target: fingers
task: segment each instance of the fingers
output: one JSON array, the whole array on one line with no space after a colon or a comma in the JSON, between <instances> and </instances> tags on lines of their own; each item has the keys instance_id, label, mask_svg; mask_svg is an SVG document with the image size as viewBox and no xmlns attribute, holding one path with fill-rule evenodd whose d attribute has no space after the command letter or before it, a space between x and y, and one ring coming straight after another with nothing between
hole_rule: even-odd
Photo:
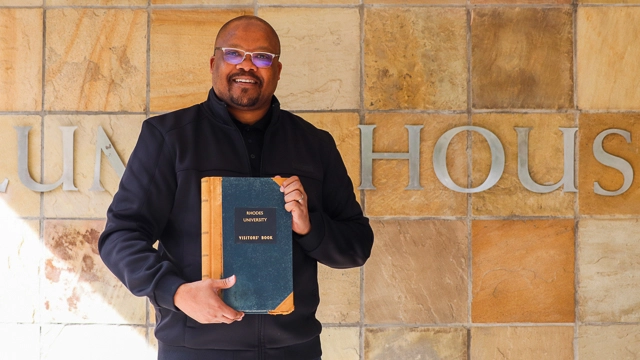
<instances>
[{"instance_id":1,"label":"fingers","mask_svg":"<svg viewBox=\"0 0 640 360\"><path fill-rule=\"evenodd\" d=\"M178 288L174 297L174 304L184 313L200 323L233 323L231 322L242 320L244 313L236 310L228 306L219 296L218 291L223 288L228 288L234 285L236 280L235 275L229 278L216 280L209 279L183 284Z\"/></svg>"},{"instance_id":2,"label":"fingers","mask_svg":"<svg viewBox=\"0 0 640 360\"><path fill-rule=\"evenodd\" d=\"M220 312L216 322L224 323L228 324L232 323L236 321L241 321L245 313L237 311L227 306L225 307L228 309L225 309Z\"/></svg>"},{"instance_id":3,"label":"fingers","mask_svg":"<svg viewBox=\"0 0 640 360\"><path fill-rule=\"evenodd\" d=\"M306 205L307 201L306 196L302 191L295 190L295 191L289 193L285 195L284 200L285 198L285 203L290 204L288 203L302 205Z\"/></svg>"},{"instance_id":4,"label":"fingers","mask_svg":"<svg viewBox=\"0 0 640 360\"><path fill-rule=\"evenodd\" d=\"M292 176L284 181L279 190L284 193L285 206L285 210L292 214L292 230L299 235L305 235L309 233L311 226L308 211L308 202L307 195L298 176Z\"/></svg>"},{"instance_id":5,"label":"fingers","mask_svg":"<svg viewBox=\"0 0 640 360\"><path fill-rule=\"evenodd\" d=\"M241 321L245 313L234 310L221 301L217 306L213 306L209 308L209 312L202 317L203 321L197 320L202 323L221 323L230 324L236 321Z\"/></svg>"},{"instance_id":6,"label":"fingers","mask_svg":"<svg viewBox=\"0 0 640 360\"><path fill-rule=\"evenodd\" d=\"M219 316L218 315L216 319L223 323L230 323L242 320L244 313L236 310L230 307L223 302L222 299L218 298L219 303L216 312ZM219 290L231 288L236 282L236 277L237 276L233 275L224 279L215 279L211 281L211 285L216 293L219 294Z\"/></svg>"},{"instance_id":7,"label":"fingers","mask_svg":"<svg viewBox=\"0 0 640 360\"><path fill-rule=\"evenodd\" d=\"M279 190L285 194L284 200L287 204L291 203L296 202L301 205L307 205L307 197L301 182L297 176L292 176L284 181Z\"/></svg>"},{"instance_id":8,"label":"fingers","mask_svg":"<svg viewBox=\"0 0 640 360\"><path fill-rule=\"evenodd\" d=\"M212 280L212 285L216 290L221 289L227 289L231 287L236 283L236 279L235 275L233 275L229 277L224 279L216 279Z\"/></svg>"}]
</instances>

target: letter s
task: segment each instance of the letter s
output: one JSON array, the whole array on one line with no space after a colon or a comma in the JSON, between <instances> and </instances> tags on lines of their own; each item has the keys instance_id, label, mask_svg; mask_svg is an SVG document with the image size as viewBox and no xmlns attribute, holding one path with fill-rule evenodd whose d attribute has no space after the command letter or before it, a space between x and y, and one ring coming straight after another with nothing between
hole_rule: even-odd
<instances>
[{"instance_id":1,"label":"letter s","mask_svg":"<svg viewBox=\"0 0 640 360\"><path fill-rule=\"evenodd\" d=\"M594 141L593 148L594 157L601 163L606 166L616 169L622 173L624 180L622 187L615 191L608 191L603 189L598 182L594 182L594 193L605 196L617 196L627 191L632 184L634 174L633 169L630 164L626 160L608 153L604 151L602 144L605 137L610 134L618 134L624 137L628 144L631 142L631 134L627 131L619 129L609 129L599 133Z\"/></svg>"}]
</instances>

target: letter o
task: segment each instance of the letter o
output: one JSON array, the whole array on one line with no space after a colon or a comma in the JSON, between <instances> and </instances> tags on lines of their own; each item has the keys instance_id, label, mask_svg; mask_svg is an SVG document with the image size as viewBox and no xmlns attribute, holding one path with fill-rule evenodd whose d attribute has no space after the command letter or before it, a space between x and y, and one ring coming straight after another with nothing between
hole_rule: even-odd
<instances>
[{"instance_id":1,"label":"letter o","mask_svg":"<svg viewBox=\"0 0 640 360\"><path fill-rule=\"evenodd\" d=\"M433 166L437 177L442 184L453 191L464 193L474 193L481 192L490 188L496 184L503 174L505 163L505 158L504 149L500 141L495 134L486 129L475 126L460 126L447 131L437 141L434 149L433 158ZM489 145L491 153L491 168L489 174L486 179L480 186L473 188L467 188L461 187L454 183L448 172L446 162L446 155L450 142L454 136L463 131L475 131L482 135L487 141Z\"/></svg>"}]
</instances>

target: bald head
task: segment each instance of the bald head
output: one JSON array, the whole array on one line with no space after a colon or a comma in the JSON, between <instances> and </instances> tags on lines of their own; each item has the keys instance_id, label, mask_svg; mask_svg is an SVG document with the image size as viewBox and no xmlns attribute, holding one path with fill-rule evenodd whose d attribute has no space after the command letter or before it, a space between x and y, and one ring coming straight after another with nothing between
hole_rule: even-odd
<instances>
[{"instance_id":1,"label":"bald head","mask_svg":"<svg viewBox=\"0 0 640 360\"><path fill-rule=\"evenodd\" d=\"M256 16L250 15L242 15L231 20L224 24L220 29L217 35L215 42L216 47L227 45L222 43L227 39L233 36L233 35L237 29L244 26L253 27L259 29L265 33L276 50L279 55L281 51L279 38L275 30L268 22Z\"/></svg>"},{"instance_id":2,"label":"bald head","mask_svg":"<svg viewBox=\"0 0 640 360\"><path fill-rule=\"evenodd\" d=\"M214 54L210 59L210 71L212 75L212 87L217 97L225 103L230 114L243 123L251 125L264 116L270 107L272 98L276 90L283 64L279 61L280 47L280 41L274 29L264 20L254 16L240 16L223 25L216 38ZM244 55L240 62L233 58L225 59L225 50ZM278 55L266 66L261 52ZM258 64L254 63L254 54L258 56Z\"/></svg>"}]
</instances>

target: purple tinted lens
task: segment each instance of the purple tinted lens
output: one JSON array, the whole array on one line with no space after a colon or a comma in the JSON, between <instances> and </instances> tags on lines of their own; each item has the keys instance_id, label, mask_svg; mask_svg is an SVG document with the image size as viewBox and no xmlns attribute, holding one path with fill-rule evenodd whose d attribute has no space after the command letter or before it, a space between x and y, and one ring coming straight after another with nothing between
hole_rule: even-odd
<instances>
[{"instance_id":1,"label":"purple tinted lens","mask_svg":"<svg viewBox=\"0 0 640 360\"><path fill-rule=\"evenodd\" d=\"M271 54L267 53L261 53L257 52L252 54L252 62L258 67L267 67L271 66L273 60L273 56Z\"/></svg>"},{"instance_id":2,"label":"purple tinted lens","mask_svg":"<svg viewBox=\"0 0 640 360\"><path fill-rule=\"evenodd\" d=\"M232 50L229 49L225 50L224 49L224 53L223 57L225 61L231 64L238 64L242 62L244 60L245 54L240 52L236 50Z\"/></svg>"}]
</instances>

